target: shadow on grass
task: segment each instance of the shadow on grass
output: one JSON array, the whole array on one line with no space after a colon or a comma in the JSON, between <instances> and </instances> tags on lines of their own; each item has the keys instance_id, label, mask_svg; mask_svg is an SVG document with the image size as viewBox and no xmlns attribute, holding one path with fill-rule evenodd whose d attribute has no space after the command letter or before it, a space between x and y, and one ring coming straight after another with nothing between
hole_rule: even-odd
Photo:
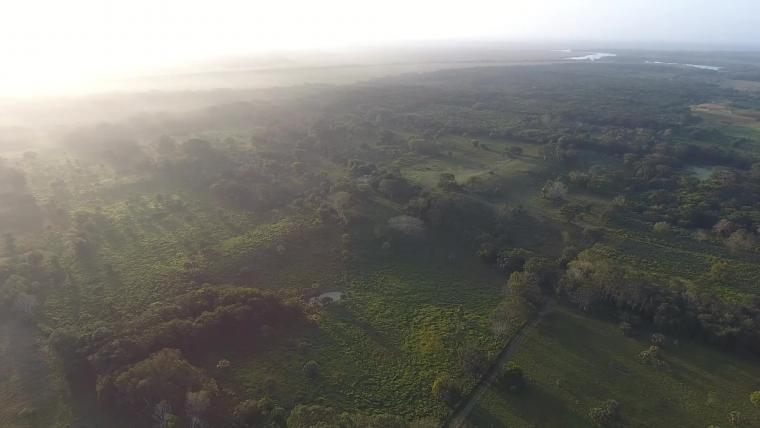
<instances>
[{"instance_id":1,"label":"shadow on grass","mask_svg":"<svg viewBox=\"0 0 760 428\"><path fill-rule=\"evenodd\" d=\"M473 427L490 428L494 428L507 427L506 423L502 421L478 403L473 409L468 419L469 424Z\"/></svg>"},{"instance_id":2,"label":"shadow on grass","mask_svg":"<svg viewBox=\"0 0 760 428\"><path fill-rule=\"evenodd\" d=\"M327 308L334 317L338 320L354 326L367 336L367 338L376 344L388 354L393 355L399 355L400 351L396 345L392 343L372 325L356 317L355 313L349 309L346 305L340 304L330 304Z\"/></svg>"}]
</instances>

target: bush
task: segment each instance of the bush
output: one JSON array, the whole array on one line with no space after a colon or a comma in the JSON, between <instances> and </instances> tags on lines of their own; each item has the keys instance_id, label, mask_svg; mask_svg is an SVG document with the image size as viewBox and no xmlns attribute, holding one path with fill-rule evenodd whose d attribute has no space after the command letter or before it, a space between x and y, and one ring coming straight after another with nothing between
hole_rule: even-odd
<instances>
[{"instance_id":1,"label":"bush","mask_svg":"<svg viewBox=\"0 0 760 428\"><path fill-rule=\"evenodd\" d=\"M620 420L621 416L619 403L613 399L608 399L601 404L600 406L592 408L589 412L589 417L596 426L603 427L610 427Z\"/></svg>"}]
</instances>

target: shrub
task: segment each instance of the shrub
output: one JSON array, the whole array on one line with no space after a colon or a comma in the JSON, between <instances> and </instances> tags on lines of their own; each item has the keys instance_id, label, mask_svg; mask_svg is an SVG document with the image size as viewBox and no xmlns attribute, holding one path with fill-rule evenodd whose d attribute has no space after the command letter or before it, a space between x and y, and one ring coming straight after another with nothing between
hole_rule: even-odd
<instances>
[{"instance_id":1,"label":"shrub","mask_svg":"<svg viewBox=\"0 0 760 428\"><path fill-rule=\"evenodd\" d=\"M599 406L592 408L589 412L589 417L594 424L600 427L607 427L611 426L621 418L619 403L613 399L608 399Z\"/></svg>"}]
</instances>

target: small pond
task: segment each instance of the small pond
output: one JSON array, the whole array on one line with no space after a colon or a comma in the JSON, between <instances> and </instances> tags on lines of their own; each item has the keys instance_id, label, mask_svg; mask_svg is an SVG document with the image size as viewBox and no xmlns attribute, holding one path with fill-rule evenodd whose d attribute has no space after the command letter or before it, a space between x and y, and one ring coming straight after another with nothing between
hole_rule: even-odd
<instances>
[{"instance_id":1,"label":"small pond","mask_svg":"<svg viewBox=\"0 0 760 428\"><path fill-rule=\"evenodd\" d=\"M327 291L329 292L324 292L310 299L310 303L315 303L322 302L325 298L329 298L332 302L336 302L341 300L343 295L343 291Z\"/></svg>"}]
</instances>

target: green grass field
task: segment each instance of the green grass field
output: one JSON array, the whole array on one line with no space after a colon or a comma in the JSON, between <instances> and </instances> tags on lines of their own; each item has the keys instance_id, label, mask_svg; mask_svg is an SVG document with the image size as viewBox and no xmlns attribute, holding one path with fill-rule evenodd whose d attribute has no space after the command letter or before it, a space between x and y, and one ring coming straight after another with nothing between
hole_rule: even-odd
<instances>
[{"instance_id":1,"label":"green grass field","mask_svg":"<svg viewBox=\"0 0 760 428\"><path fill-rule=\"evenodd\" d=\"M528 390L523 395L514 395L493 386L471 414L470 422L476 427L587 427L593 425L587 416L589 409L610 398L620 402L624 426L637 427L705 427L709 425L730 426L726 416L732 411L739 411L748 426L760 426L760 410L749 401L749 394L760 387L760 368L751 360L683 341L677 347L670 341L661 348L662 359L667 363L667 369L641 364L638 354L649 346L648 335L643 333L637 337L624 337L615 324L596 319L559 307L532 330L513 359L530 379Z\"/></svg>"},{"instance_id":2,"label":"green grass field","mask_svg":"<svg viewBox=\"0 0 760 428\"><path fill-rule=\"evenodd\" d=\"M345 274L337 283L327 275L312 275L322 289L344 291L343 300L330 305L316 318L314 330L279 341L273 348L251 355L229 357L233 364L232 382L244 385L247 394L254 396L270 395L277 401L289 406L299 402L320 402L343 410L384 411L413 418L433 414L443 419L449 410L431 395L430 386L439 373L448 373L462 381L466 388L472 388L476 379L462 372L455 353L460 342L473 343L493 356L500 346L488 333L488 315L498 302L503 282L501 276L483 266L473 256L463 256L454 264L448 262L444 253L439 251L431 254L352 262L345 266ZM318 361L321 375L310 381L302 372L303 363L310 360ZM274 387L269 389L267 379L274 379Z\"/></svg>"}]
</instances>

